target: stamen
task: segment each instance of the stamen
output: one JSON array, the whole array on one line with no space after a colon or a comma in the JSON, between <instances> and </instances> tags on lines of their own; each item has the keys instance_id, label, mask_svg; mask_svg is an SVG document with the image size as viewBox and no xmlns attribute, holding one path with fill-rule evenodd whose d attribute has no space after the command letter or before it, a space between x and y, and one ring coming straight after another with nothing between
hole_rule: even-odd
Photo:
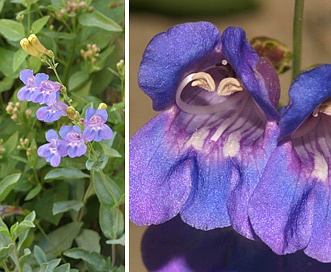
<instances>
[{"instance_id":1,"label":"stamen","mask_svg":"<svg viewBox=\"0 0 331 272\"><path fill-rule=\"evenodd\" d=\"M319 117L318 116L320 112L325 114L329 116L331 116L331 99L328 99L322 103L314 110L312 114L314 118L315 117Z\"/></svg>"},{"instance_id":2,"label":"stamen","mask_svg":"<svg viewBox=\"0 0 331 272\"><path fill-rule=\"evenodd\" d=\"M230 78L226 78L221 81L217 89L217 91L218 95L223 96L227 96L233 94L234 92L243 91L243 88L240 83L236 78L228 77Z\"/></svg>"},{"instance_id":3,"label":"stamen","mask_svg":"<svg viewBox=\"0 0 331 272\"><path fill-rule=\"evenodd\" d=\"M223 64L224 66L228 64L227 60L223 59L225 60L222 60L221 64L222 62L222 66Z\"/></svg>"},{"instance_id":4,"label":"stamen","mask_svg":"<svg viewBox=\"0 0 331 272\"><path fill-rule=\"evenodd\" d=\"M211 76L211 75L205 72L199 72L195 74L194 74L192 78L195 81L192 81L191 85L192 87L197 86L202 88L210 92L213 91L215 91L216 87L214 79Z\"/></svg>"}]
</instances>

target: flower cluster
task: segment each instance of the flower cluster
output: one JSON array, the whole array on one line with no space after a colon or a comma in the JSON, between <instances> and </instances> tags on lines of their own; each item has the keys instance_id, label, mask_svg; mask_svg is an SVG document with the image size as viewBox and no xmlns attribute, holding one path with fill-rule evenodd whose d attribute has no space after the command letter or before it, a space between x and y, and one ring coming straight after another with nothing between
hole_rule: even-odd
<instances>
[{"instance_id":1,"label":"flower cluster","mask_svg":"<svg viewBox=\"0 0 331 272\"><path fill-rule=\"evenodd\" d=\"M72 126L68 125L62 126L59 131L60 139L56 131L51 129L46 134L46 138L49 143L41 146L38 150L38 155L45 158L54 168L59 165L62 157L69 156L70 158L79 157L85 154L87 150L86 142L106 140L110 139L113 133L109 126L105 124L108 117L105 104L101 103L97 110L91 108L87 109L85 118L81 120L79 115L72 106L68 107L69 106L60 100L60 93L61 85L56 82L50 81L48 75L43 73L39 73L34 76L32 70L21 70L20 78L25 85L19 91L17 95L20 100L24 100L46 105L37 110L36 115L38 120L46 122L53 122L61 118L61 116L67 116L72 117L72 112L74 112L75 117L71 119L78 123Z\"/></svg>"},{"instance_id":2,"label":"flower cluster","mask_svg":"<svg viewBox=\"0 0 331 272\"><path fill-rule=\"evenodd\" d=\"M277 254L287 254L303 249L306 254L322 262L331 262L331 210L329 204L331 200L331 130L329 125L331 112L331 65L322 65L301 73L290 87L290 103L280 111L277 110L280 93L279 79L271 62L265 57L259 56L247 40L244 31L238 27L228 27L221 35L214 25L206 22L180 24L156 36L149 44L144 53L138 74L140 88L153 99L153 109L163 111L137 132L130 141L130 219L139 226L164 223L179 214L184 222L198 229L205 230L231 226L240 234L250 239L261 239Z\"/></svg>"}]
</instances>

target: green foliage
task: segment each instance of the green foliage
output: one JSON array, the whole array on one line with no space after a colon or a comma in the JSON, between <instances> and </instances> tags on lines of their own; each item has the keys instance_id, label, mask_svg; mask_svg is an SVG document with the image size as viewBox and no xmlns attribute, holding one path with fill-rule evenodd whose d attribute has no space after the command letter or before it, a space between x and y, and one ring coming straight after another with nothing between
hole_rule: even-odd
<instances>
[{"instance_id":1,"label":"green foliage","mask_svg":"<svg viewBox=\"0 0 331 272\"><path fill-rule=\"evenodd\" d=\"M90 1L20 0L5 1L0 0L0 251L0 270L9 271L52 271L56 272L95 271L124 271L124 218L123 214L124 196L124 63L120 61L123 56L124 22L124 1L118 0L105 1L101 0ZM61 126L74 121L65 116L53 123L45 123L36 119L36 111L42 106L30 102L18 100L17 93L24 85L19 76L22 69L32 69L34 73L47 73L52 81L58 81L66 87L66 95L77 112L84 118L86 109L95 108L102 102L107 104L108 117L107 124L115 133L110 140L87 143L88 151L84 156L73 158L68 157L62 158L60 165L54 168L37 153L39 147L46 143L45 134L50 128L58 131ZM55 54L53 71L45 64L46 54L39 57L30 55L28 51L22 49L20 42L23 38L27 38L34 33L43 45Z\"/></svg>"}]
</instances>

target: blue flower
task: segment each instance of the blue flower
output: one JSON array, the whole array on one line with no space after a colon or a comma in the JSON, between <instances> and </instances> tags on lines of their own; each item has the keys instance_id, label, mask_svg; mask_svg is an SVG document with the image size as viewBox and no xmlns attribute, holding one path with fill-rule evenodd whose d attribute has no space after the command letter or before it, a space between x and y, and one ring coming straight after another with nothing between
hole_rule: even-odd
<instances>
[{"instance_id":1,"label":"blue flower","mask_svg":"<svg viewBox=\"0 0 331 272\"><path fill-rule=\"evenodd\" d=\"M46 138L49 143L43 145L38 148L38 156L43 157L45 158L47 162L50 162L51 166L56 167L60 164L61 158L62 157L66 156L66 151L61 148L61 143L64 141L59 139L57 133L52 129L46 132Z\"/></svg>"},{"instance_id":2,"label":"blue flower","mask_svg":"<svg viewBox=\"0 0 331 272\"><path fill-rule=\"evenodd\" d=\"M61 116L67 116L66 109L68 106L64 103L60 101L59 101L49 106L45 106L38 109L36 113L37 119L41 121L48 122L53 122L59 119L60 119Z\"/></svg>"},{"instance_id":3,"label":"blue flower","mask_svg":"<svg viewBox=\"0 0 331 272\"><path fill-rule=\"evenodd\" d=\"M22 87L19 91L17 95L19 100L25 100L30 101L35 103L51 105L58 101L60 95L59 90L61 89L61 85L59 83L55 82L49 80L49 76L43 73L39 73L34 76L32 70L27 69L20 71L20 78L26 86Z\"/></svg>"},{"instance_id":4,"label":"blue flower","mask_svg":"<svg viewBox=\"0 0 331 272\"><path fill-rule=\"evenodd\" d=\"M107 121L108 116L107 111L104 109L98 109L96 110L92 108L88 108L86 112L86 118L82 121L85 126L85 128L83 134L83 139L88 142L94 141L93 140L98 142L102 140L106 140L110 139L113 135L113 133L109 126L104 123Z\"/></svg>"},{"instance_id":5,"label":"blue flower","mask_svg":"<svg viewBox=\"0 0 331 272\"><path fill-rule=\"evenodd\" d=\"M130 219L138 225L160 224L180 214L184 222L199 229L206 230L232 225L237 231L249 238L253 237L247 213L249 199L277 142L279 113L276 109L279 97L279 83L277 75L269 62L259 57L248 42L242 29L237 27L229 27L221 35L215 26L207 22L199 22L178 25L154 37L145 50L140 67L138 78L140 87L153 101L153 108L162 112L143 127L130 140Z\"/></svg>"},{"instance_id":6,"label":"blue flower","mask_svg":"<svg viewBox=\"0 0 331 272\"><path fill-rule=\"evenodd\" d=\"M270 158L260 182L251 199L249 213L251 222L256 234L278 254L284 254L303 249L306 254L322 262L331 262L331 171L331 116L331 65L323 65L300 74L290 87L290 104L283 110L280 121L280 143Z\"/></svg>"},{"instance_id":7,"label":"blue flower","mask_svg":"<svg viewBox=\"0 0 331 272\"><path fill-rule=\"evenodd\" d=\"M64 148L63 149L70 158L79 157L85 154L87 150L87 148L81 134L81 129L79 126L75 125L73 126L62 126L60 129L59 133L63 140L64 140L61 144L61 148Z\"/></svg>"}]
</instances>

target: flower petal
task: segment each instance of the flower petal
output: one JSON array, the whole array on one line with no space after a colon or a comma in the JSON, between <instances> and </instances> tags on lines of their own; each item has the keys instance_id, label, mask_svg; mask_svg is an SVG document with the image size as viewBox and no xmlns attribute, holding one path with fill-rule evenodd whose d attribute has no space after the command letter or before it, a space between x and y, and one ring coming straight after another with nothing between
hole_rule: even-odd
<instances>
[{"instance_id":1,"label":"flower petal","mask_svg":"<svg viewBox=\"0 0 331 272\"><path fill-rule=\"evenodd\" d=\"M299 159L296 154L291 143L287 142L275 150L268 163L264 173L250 200L249 218L255 232L272 250L278 254L292 253L307 246L311 235L311 226L312 196L311 192L312 186L303 178L306 174Z\"/></svg>"},{"instance_id":2,"label":"flower petal","mask_svg":"<svg viewBox=\"0 0 331 272\"><path fill-rule=\"evenodd\" d=\"M213 24L206 22L197 22L195 23L188 23L175 26L171 28L166 32L160 34L154 37L145 50L138 74L139 85L144 92L152 98L154 110L163 110L168 107L174 102L175 94L178 85L181 78L192 69L192 66L196 66L199 62L213 63L217 63L214 54L220 42L220 34L218 30Z\"/></svg>"},{"instance_id":3,"label":"flower petal","mask_svg":"<svg viewBox=\"0 0 331 272\"><path fill-rule=\"evenodd\" d=\"M130 142L130 184L129 188L130 192L129 202L130 206L130 218L136 225L146 225L162 223L176 216L187 199L191 185L191 166L193 162L188 154L179 154L176 139L166 136L172 113L167 111L155 117L133 136Z\"/></svg>"},{"instance_id":4,"label":"flower petal","mask_svg":"<svg viewBox=\"0 0 331 272\"><path fill-rule=\"evenodd\" d=\"M283 113L280 122L281 133L279 137L284 138L293 133L314 110L317 106L331 96L331 65L323 65L307 71L300 74L290 87L289 95L290 97L290 103Z\"/></svg>"},{"instance_id":5,"label":"flower petal","mask_svg":"<svg viewBox=\"0 0 331 272\"><path fill-rule=\"evenodd\" d=\"M279 81L276 72L266 60L262 61L247 40L245 32L240 27L228 27L222 34L222 51L224 54L225 58L230 64L242 82L246 89L265 113L268 119L273 120L279 120L279 114L276 108L279 98Z\"/></svg>"}]
</instances>

